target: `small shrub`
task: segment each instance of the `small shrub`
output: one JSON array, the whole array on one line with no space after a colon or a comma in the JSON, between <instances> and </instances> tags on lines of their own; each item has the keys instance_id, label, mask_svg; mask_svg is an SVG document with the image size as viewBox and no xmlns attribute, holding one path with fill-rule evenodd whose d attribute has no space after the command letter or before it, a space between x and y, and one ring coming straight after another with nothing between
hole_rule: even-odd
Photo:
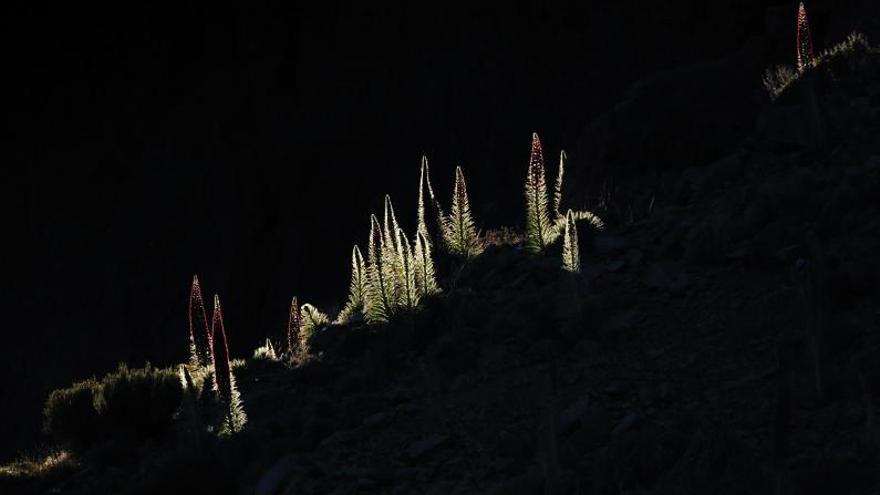
<instances>
[{"instance_id":1,"label":"small shrub","mask_svg":"<svg viewBox=\"0 0 880 495\"><path fill-rule=\"evenodd\" d=\"M77 448L90 445L95 438L100 425L96 406L96 402L100 396L102 384L93 378L75 383L71 387L52 391L47 399L44 409L44 431L63 443L68 443Z\"/></svg>"},{"instance_id":2,"label":"small shrub","mask_svg":"<svg viewBox=\"0 0 880 495\"><path fill-rule=\"evenodd\" d=\"M4 478L18 479L39 478L44 478L48 475L53 474L58 475L77 466L77 462L73 457L69 451L63 450L40 451L32 454L24 455L7 465L0 466L0 481Z\"/></svg>"},{"instance_id":3,"label":"small shrub","mask_svg":"<svg viewBox=\"0 0 880 495\"><path fill-rule=\"evenodd\" d=\"M482 242L486 247L491 246L506 246L520 244L524 241L523 235L510 227L501 227L503 228L488 230L484 233Z\"/></svg>"},{"instance_id":4,"label":"small shrub","mask_svg":"<svg viewBox=\"0 0 880 495\"><path fill-rule=\"evenodd\" d=\"M178 373L173 370L154 368L148 365L144 368L130 369L123 364L119 366L118 370L105 376L102 381L102 391L96 404L101 420L101 428L105 433L112 432L140 438L160 436L170 427L174 415L181 403L182 391Z\"/></svg>"},{"instance_id":5,"label":"small shrub","mask_svg":"<svg viewBox=\"0 0 880 495\"><path fill-rule=\"evenodd\" d=\"M275 349L273 345L269 339L266 339L265 343L261 346L254 350L253 355L253 359L258 360L267 360L274 361L278 359Z\"/></svg>"},{"instance_id":6,"label":"small shrub","mask_svg":"<svg viewBox=\"0 0 880 495\"><path fill-rule=\"evenodd\" d=\"M304 354L308 354L310 347L311 336L319 329L331 323L328 316L320 311L312 304L306 303L301 306L302 326L300 334L300 348Z\"/></svg>"},{"instance_id":7,"label":"small shrub","mask_svg":"<svg viewBox=\"0 0 880 495\"><path fill-rule=\"evenodd\" d=\"M768 68L765 72L762 80L764 88L773 100L777 99L788 86L799 77L799 73L790 66L782 65L771 68Z\"/></svg>"},{"instance_id":8,"label":"small shrub","mask_svg":"<svg viewBox=\"0 0 880 495\"><path fill-rule=\"evenodd\" d=\"M53 391L48 398L44 411L45 420L44 429L57 440L77 449L87 448L103 438L123 438L137 442L150 438L160 437L167 433L182 399L182 388L176 371L150 367L131 369L121 364L118 370L105 376L100 380L91 379L76 383L68 388Z\"/></svg>"}]
</instances>

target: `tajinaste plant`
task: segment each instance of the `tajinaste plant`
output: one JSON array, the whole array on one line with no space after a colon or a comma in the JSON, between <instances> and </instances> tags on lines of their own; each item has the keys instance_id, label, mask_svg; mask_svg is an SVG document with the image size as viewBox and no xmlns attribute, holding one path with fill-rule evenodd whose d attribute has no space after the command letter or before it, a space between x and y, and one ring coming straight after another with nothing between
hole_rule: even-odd
<instances>
[{"instance_id":1,"label":"tajinaste plant","mask_svg":"<svg viewBox=\"0 0 880 495\"><path fill-rule=\"evenodd\" d=\"M482 250L481 242L471 213L464 174L460 166L456 170L456 176L450 214L446 222L445 235L446 245L451 253L470 259L479 254Z\"/></svg>"},{"instance_id":2,"label":"tajinaste plant","mask_svg":"<svg viewBox=\"0 0 880 495\"><path fill-rule=\"evenodd\" d=\"M418 233L415 240L414 259L414 266L416 274L416 286L421 297L426 297L440 292L436 279L431 249L431 246L424 234Z\"/></svg>"},{"instance_id":3,"label":"tajinaste plant","mask_svg":"<svg viewBox=\"0 0 880 495\"><path fill-rule=\"evenodd\" d=\"M337 318L336 322L341 324L349 322L353 315L359 311L363 311L365 303L367 287L367 276L365 263L357 244L352 249L351 264L351 276L348 300Z\"/></svg>"},{"instance_id":4,"label":"tajinaste plant","mask_svg":"<svg viewBox=\"0 0 880 495\"><path fill-rule=\"evenodd\" d=\"M543 251L552 241L554 237L551 227L551 222L548 210L548 204L543 153L541 143L537 133L533 133L529 165L525 188L526 210L526 246L531 252L538 253Z\"/></svg>"},{"instance_id":5,"label":"tajinaste plant","mask_svg":"<svg viewBox=\"0 0 880 495\"><path fill-rule=\"evenodd\" d=\"M799 5L797 20L797 60L798 70L801 72L814 65L815 60L809 23L806 10L802 1Z\"/></svg>"},{"instance_id":6,"label":"tajinaste plant","mask_svg":"<svg viewBox=\"0 0 880 495\"><path fill-rule=\"evenodd\" d=\"M566 224L563 239L563 249L562 254L563 264L563 268L567 271L574 273L580 273L581 267L579 252L578 236L574 213L569 209L566 215Z\"/></svg>"},{"instance_id":7,"label":"tajinaste plant","mask_svg":"<svg viewBox=\"0 0 880 495\"><path fill-rule=\"evenodd\" d=\"M302 317L302 327L299 335L300 339L299 345L302 355L306 356L311 353L311 340L316 331L324 327L329 324L329 320L328 316L320 311L310 303L306 303L301 306L300 310Z\"/></svg>"},{"instance_id":8,"label":"tajinaste plant","mask_svg":"<svg viewBox=\"0 0 880 495\"><path fill-rule=\"evenodd\" d=\"M407 310L412 310L416 308L419 302L420 295L417 289L415 263L413 253L408 240L402 229L397 229L397 244L401 246L398 255L398 271L402 274L399 289L401 295L400 300L400 305Z\"/></svg>"},{"instance_id":9,"label":"tajinaste plant","mask_svg":"<svg viewBox=\"0 0 880 495\"><path fill-rule=\"evenodd\" d=\"M291 360L296 356L299 348L298 344L302 326L302 318L297 297L293 295L289 311L289 316L287 328L287 346L285 351Z\"/></svg>"},{"instance_id":10,"label":"tajinaste plant","mask_svg":"<svg viewBox=\"0 0 880 495\"><path fill-rule=\"evenodd\" d=\"M398 235L397 234L400 228L396 218L390 196L385 195L383 231L383 245L382 256L384 261L393 269L393 286L395 294L394 300L395 304L401 304L404 296L401 292L405 286L403 267L400 261L405 247L400 244Z\"/></svg>"},{"instance_id":11,"label":"tajinaste plant","mask_svg":"<svg viewBox=\"0 0 880 495\"><path fill-rule=\"evenodd\" d=\"M565 162L567 158L565 151L561 149L560 154L558 172L554 188L553 203L553 212L557 218L562 216L561 209L562 192Z\"/></svg>"},{"instance_id":12,"label":"tajinaste plant","mask_svg":"<svg viewBox=\"0 0 880 495\"><path fill-rule=\"evenodd\" d=\"M214 372L214 389L224 409L224 417L221 428L221 433L228 434L240 431L247 419L243 409L232 371L227 338L224 326L219 296L214 295L214 311L212 321L212 357Z\"/></svg>"},{"instance_id":13,"label":"tajinaste plant","mask_svg":"<svg viewBox=\"0 0 880 495\"><path fill-rule=\"evenodd\" d=\"M389 265L388 260L384 254L389 250L385 248L385 243L380 225L375 215L371 215L371 228L368 248L367 269L367 287L365 303L366 316L368 323L386 322L392 315L396 306L394 285L394 272L393 267Z\"/></svg>"},{"instance_id":14,"label":"tajinaste plant","mask_svg":"<svg viewBox=\"0 0 880 495\"><path fill-rule=\"evenodd\" d=\"M438 236L442 241L443 235L442 229L446 222L446 215L434 193L430 179L429 167L427 157L423 156L421 166L419 188L417 222L417 234L422 234L433 248L433 245L426 218L427 214L427 209L425 197L425 191L427 191L429 200L433 211L437 229L441 231Z\"/></svg>"},{"instance_id":15,"label":"tajinaste plant","mask_svg":"<svg viewBox=\"0 0 880 495\"><path fill-rule=\"evenodd\" d=\"M188 312L189 331L190 335L191 363L196 366L205 367L210 365L211 361L210 351L211 339L207 318L198 277L194 275L192 281Z\"/></svg>"}]
</instances>

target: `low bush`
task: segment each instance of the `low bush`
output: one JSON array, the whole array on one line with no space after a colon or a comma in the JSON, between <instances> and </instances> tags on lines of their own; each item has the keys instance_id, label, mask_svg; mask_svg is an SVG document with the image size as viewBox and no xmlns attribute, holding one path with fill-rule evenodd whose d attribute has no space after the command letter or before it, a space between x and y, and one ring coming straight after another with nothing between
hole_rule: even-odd
<instances>
[{"instance_id":1,"label":"low bush","mask_svg":"<svg viewBox=\"0 0 880 495\"><path fill-rule=\"evenodd\" d=\"M46 402L44 410L44 430L49 433L59 441L70 444L75 447L87 446L97 435L99 421L95 401L101 393L102 384L93 378L75 383L71 387L51 392Z\"/></svg>"},{"instance_id":2,"label":"low bush","mask_svg":"<svg viewBox=\"0 0 880 495\"><path fill-rule=\"evenodd\" d=\"M91 379L76 383L68 388L53 391L48 398L44 411L46 432L50 434L57 440L78 449L87 448L100 439L125 439L137 442L164 436L169 430L182 399L182 390L178 375L174 370L154 368L148 365L139 369L130 369L123 364L118 369L99 380Z\"/></svg>"}]
</instances>

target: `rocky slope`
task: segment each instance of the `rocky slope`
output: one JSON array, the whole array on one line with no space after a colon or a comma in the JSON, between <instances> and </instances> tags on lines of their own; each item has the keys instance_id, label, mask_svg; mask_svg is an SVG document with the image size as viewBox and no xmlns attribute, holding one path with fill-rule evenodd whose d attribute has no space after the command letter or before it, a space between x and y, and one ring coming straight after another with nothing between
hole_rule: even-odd
<instances>
[{"instance_id":1,"label":"rocky slope","mask_svg":"<svg viewBox=\"0 0 880 495\"><path fill-rule=\"evenodd\" d=\"M860 69L821 79L821 115L827 141L818 148L808 125L812 114L796 86L775 104L764 106L756 126L723 157L697 167L622 171L604 212L610 220L606 232L581 232L583 274L574 280L558 268L557 252L535 258L516 245L493 246L445 283L446 293L428 302L419 316L386 327L332 326L315 336L313 361L294 369L273 361L252 360L238 370L238 382L250 421L242 435L197 446L176 440L140 448L121 458L94 452L53 475L26 481L4 480L10 491L63 493L212 491L218 493L298 494L319 493L580 493L613 494L876 493L880 488L875 400L880 387L880 289L880 82L876 55L867 56ZM621 125L632 106L623 105L607 117ZM650 136L635 129L628 139ZM578 191L592 195L593 184Z\"/></svg>"}]
</instances>

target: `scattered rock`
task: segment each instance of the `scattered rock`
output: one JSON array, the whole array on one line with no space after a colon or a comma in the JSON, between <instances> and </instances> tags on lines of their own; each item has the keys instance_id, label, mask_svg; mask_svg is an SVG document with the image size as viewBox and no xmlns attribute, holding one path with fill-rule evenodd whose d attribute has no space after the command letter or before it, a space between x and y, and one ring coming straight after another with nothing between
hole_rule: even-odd
<instances>
[{"instance_id":1,"label":"scattered rock","mask_svg":"<svg viewBox=\"0 0 880 495\"><path fill-rule=\"evenodd\" d=\"M642 280L645 285L651 288L668 292L674 294L682 294L690 286L690 280L682 263L670 261L661 261L650 266L643 276Z\"/></svg>"},{"instance_id":2,"label":"scattered rock","mask_svg":"<svg viewBox=\"0 0 880 495\"><path fill-rule=\"evenodd\" d=\"M412 460L417 460L448 444L451 440L451 435L432 434L424 438L411 444L407 449L407 455Z\"/></svg>"},{"instance_id":3,"label":"scattered rock","mask_svg":"<svg viewBox=\"0 0 880 495\"><path fill-rule=\"evenodd\" d=\"M613 435L618 435L628 431L636 427L641 421L641 417L636 411L632 411L627 413L614 428L611 433Z\"/></svg>"}]
</instances>

